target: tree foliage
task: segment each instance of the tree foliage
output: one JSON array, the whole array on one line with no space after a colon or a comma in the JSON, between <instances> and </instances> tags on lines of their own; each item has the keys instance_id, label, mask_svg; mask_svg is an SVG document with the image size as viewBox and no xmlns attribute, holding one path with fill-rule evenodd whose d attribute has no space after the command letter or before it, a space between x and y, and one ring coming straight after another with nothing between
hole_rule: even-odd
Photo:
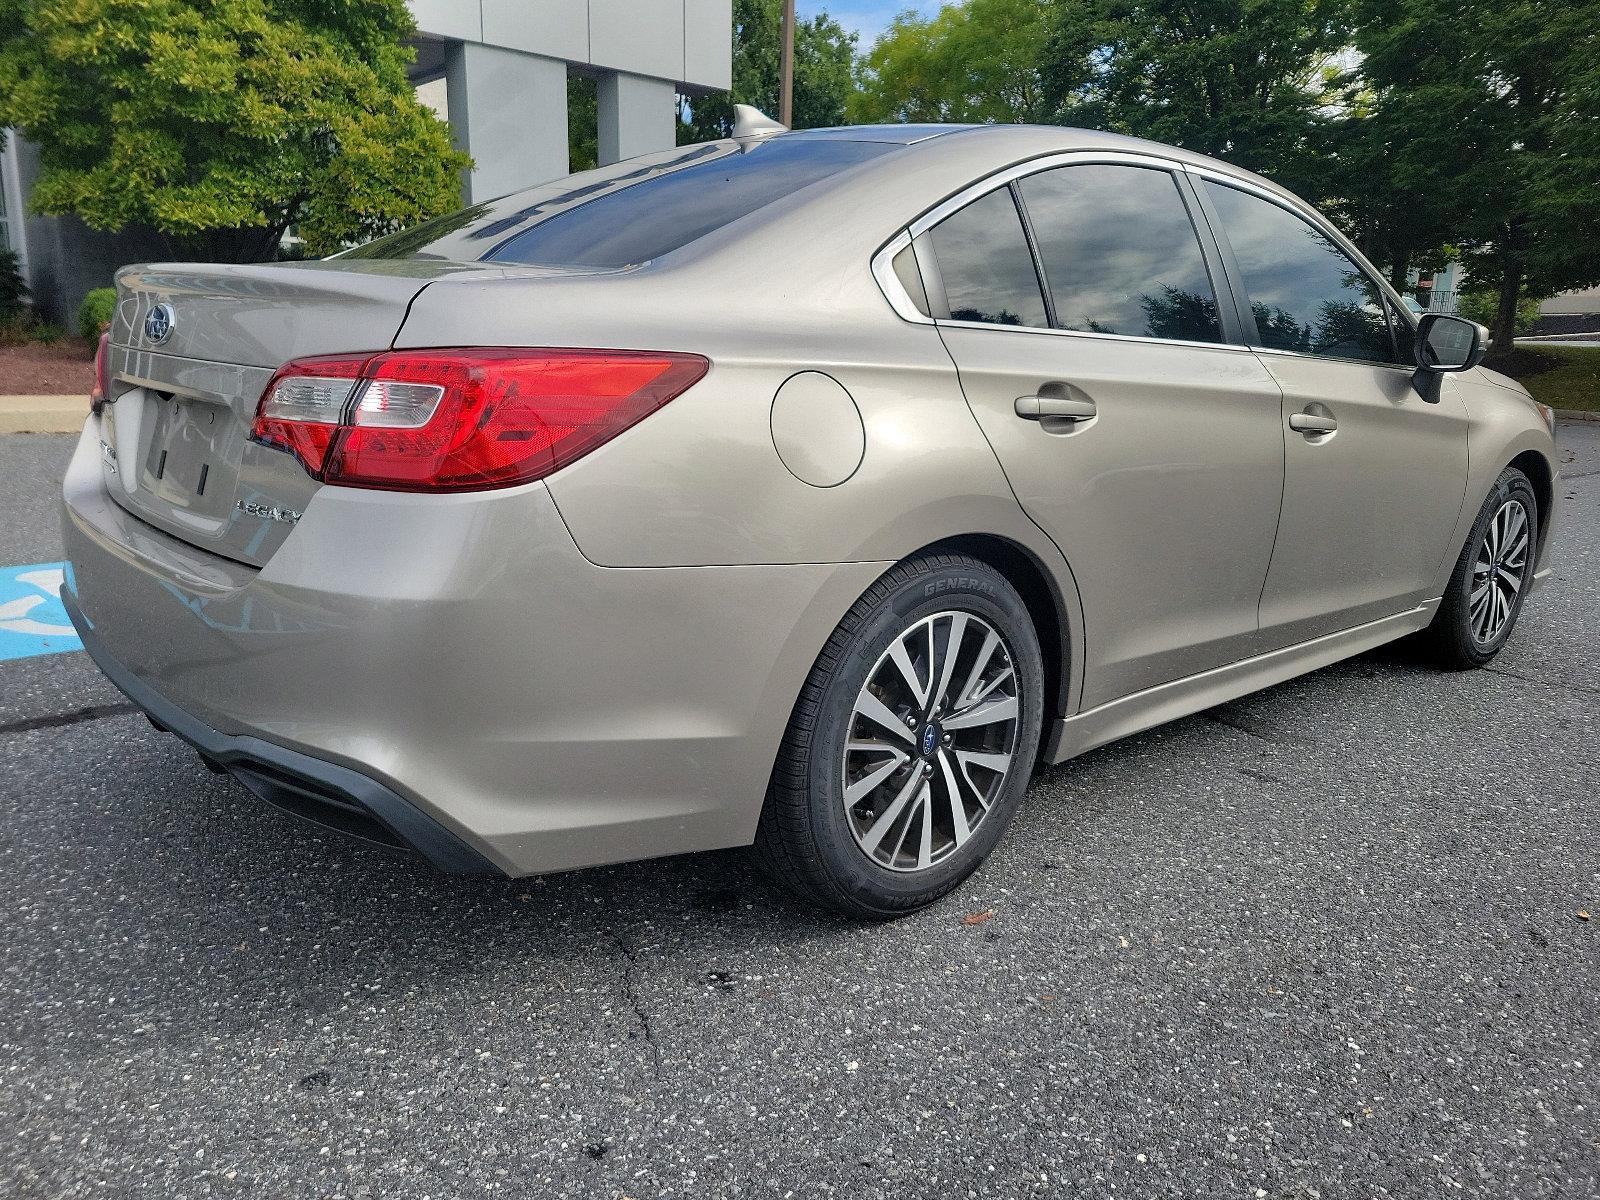
<instances>
[{"instance_id":1,"label":"tree foliage","mask_svg":"<svg viewBox=\"0 0 1600 1200\"><path fill-rule=\"evenodd\" d=\"M22 273L18 253L7 248L0 247L0 325L8 325L19 321L28 316L30 311L29 302L30 290Z\"/></svg>"},{"instance_id":2,"label":"tree foliage","mask_svg":"<svg viewBox=\"0 0 1600 1200\"><path fill-rule=\"evenodd\" d=\"M1455 257L1450 224L1442 218L1440 200L1448 194L1430 163L1394 161L1391 147L1396 135L1391 111L1374 108L1373 91L1359 70L1344 73L1336 82L1341 106L1339 119L1326 123L1319 131L1316 160L1319 164L1320 199L1327 215L1334 220L1372 262L1384 269L1396 291L1407 292L1412 270L1439 270Z\"/></svg>"},{"instance_id":3,"label":"tree foliage","mask_svg":"<svg viewBox=\"0 0 1600 1200\"><path fill-rule=\"evenodd\" d=\"M1459 294L1456 311L1459 315L1488 326L1494 324L1498 315L1499 297L1497 293L1489 291L1467 291ZM1525 294L1518 301L1515 322L1515 335L1520 336L1528 332L1539 318L1541 303L1539 299Z\"/></svg>"},{"instance_id":4,"label":"tree foliage","mask_svg":"<svg viewBox=\"0 0 1600 1200\"><path fill-rule=\"evenodd\" d=\"M693 99L678 132L680 144L728 137L733 127L733 104L750 104L776 119L779 112L782 0L733 0L734 38L731 90ZM814 128L843 124L853 84L856 38L825 13L796 22L793 108L794 128Z\"/></svg>"},{"instance_id":5,"label":"tree foliage","mask_svg":"<svg viewBox=\"0 0 1600 1200\"><path fill-rule=\"evenodd\" d=\"M1029 122L1043 119L1041 64L1044 58L1048 4L1043 0L971 0L963 4L946 4L930 19L909 11L899 15L862 60L857 91L849 107L853 121L970 122Z\"/></svg>"},{"instance_id":6,"label":"tree foliage","mask_svg":"<svg viewBox=\"0 0 1600 1200\"><path fill-rule=\"evenodd\" d=\"M569 73L567 93L568 114L569 170L574 173L594 169L598 164L598 88L596 79Z\"/></svg>"},{"instance_id":7,"label":"tree foliage","mask_svg":"<svg viewBox=\"0 0 1600 1200\"><path fill-rule=\"evenodd\" d=\"M113 229L137 222L167 233L178 252L221 258L272 258L284 231L293 224L311 252L321 254L457 207L466 157L451 149L447 126L416 99L405 73L413 54L404 40L416 27L401 0L0 0L0 125L12 125L39 146L42 170L31 200L40 213L77 215L94 228Z\"/></svg>"},{"instance_id":8,"label":"tree foliage","mask_svg":"<svg viewBox=\"0 0 1600 1200\"><path fill-rule=\"evenodd\" d=\"M1042 72L1046 100L1060 123L1106 129L1164 142L1228 160L1314 194L1323 191L1315 148L1324 117L1325 83L1334 57L1348 42L1348 0L1083 0L1052 5Z\"/></svg>"},{"instance_id":9,"label":"tree foliage","mask_svg":"<svg viewBox=\"0 0 1600 1200\"><path fill-rule=\"evenodd\" d=\"M1361 0L1355 43L1362 55L1359 79L1371 93L1370 112L1363 116L1382 143L1381 165L1365 182L1388 213L1409 209L1459 247L1471 287L1496 292L1493 332L1497 346L1510 346L1522 293L1545 297L1563 290L1600 284L1600 5L1591 0L1564 4L1510 0L1486 6L1458 0Z\"/></svg>"}]
</instances>

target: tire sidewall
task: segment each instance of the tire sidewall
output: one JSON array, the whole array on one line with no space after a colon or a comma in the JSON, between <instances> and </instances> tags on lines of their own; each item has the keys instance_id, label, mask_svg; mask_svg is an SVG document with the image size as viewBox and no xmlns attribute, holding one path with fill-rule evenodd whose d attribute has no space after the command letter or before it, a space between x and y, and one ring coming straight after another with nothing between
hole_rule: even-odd
<instances>
[{"instance_id":1,"label":"tire sidewall","mask_svg":"<svg viewBox=\"0 0 1600 1200\"><path fill-rule=\"evenodd\" d=\"M1478 665L1487 664L1504 648L1516 626L1524 600L1532 582L1539 549L1539 515L1537 498L1527 477L1518 470L1508 469L1499 478L1481 508L1452 580L1451 617L1454 627L1452 631L1465 657ZM1478 642L1473 634L1470 610L1473 568L1484 542L1489 525L1502 505L1513 497L1522 503L1529 518L1529 544L1523 583L1513 599L1511 611L1503 629L1494 641L1484 645Z\"/></svg>"},{"instance_id":2,"label":"tire sidewall","mask_svg":"<svg viewBox=\"0 0 1600 1200\"><path fill-rule=\"evenodd\" d=\"M855 632L825 688L822 714L809 748L806 773L816 847L833 880L854 905L885 915L913 910L952 890L982 864L1001 838L1027 787L1042 727L1044 680L1038 640L1027 607L1001 574L979 563L934 568L904 581L868 615ZM923 618L944 611L964 611L983 618L999 631L1008 645L1019 686L1019 720L1013 768L989 812L964 846L940 863L914 873L892 871L873 862L856 843L844 810L842 766L845 742L858 693L894 638Z\"/></svg>"}]
</instances>

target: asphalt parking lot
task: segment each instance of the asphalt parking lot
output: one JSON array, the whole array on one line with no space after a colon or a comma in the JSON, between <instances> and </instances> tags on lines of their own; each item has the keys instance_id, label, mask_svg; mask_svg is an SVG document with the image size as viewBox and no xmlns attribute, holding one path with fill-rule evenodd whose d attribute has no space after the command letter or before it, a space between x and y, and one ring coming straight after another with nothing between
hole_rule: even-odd
<instances>
[{"instance_id":1,"label":"asphalt parking lot","mask_svg":"<svg viewBox=\"0 0 1600 1200\"><path fill-rule=\"evenodd\" d=\"M325 835L266 808L126 707L80 652L0 660L0 1193L9 1197L410 1196L752 1197L785 1196L1579 1197L1600 1190L1600 423L1562 427L1565 505L1555 580L1527 607L1512 644L1489 671L1446 676L1392 647L1104 749L1042 774L995 860L952 901L888 927L856 928L789 901L733 852L513 882L449 879L414 861ZM71 448L66 436L0 437L0 567L59 560L54 490Z\"/></svg>"}]
</instances>

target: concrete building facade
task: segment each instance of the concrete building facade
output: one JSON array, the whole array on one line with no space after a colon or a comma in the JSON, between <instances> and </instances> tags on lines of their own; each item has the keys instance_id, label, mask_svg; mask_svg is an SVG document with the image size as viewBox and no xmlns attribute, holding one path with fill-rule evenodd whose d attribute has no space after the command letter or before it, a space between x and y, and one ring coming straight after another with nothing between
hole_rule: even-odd
<instances>
[{"instance_id":1,"label":"concrete building facade","mask_svg":"<svg viewBox=\"0 0 1600 1200\"><path fill-rule=\"evenodd\" d=\"M463 201L470 203L553 179L568 173L568 76L575 73L595 80L599 161L603 164L674 145L677 95L704 95L731 86L732 0L407 0L418 25L413 83L450 124L453 142L476 160L463 182ZM28 216L25 203L38 172L35 148L11 135L0 154L0 246L18 252L37 307L48 320L68 322L85 292L109 283L115 269L124 263L170 256L161 237L148 230L96 233L75 219Z\"/></svg>"},{"instance_id":2,"label":"concrete building facade","mask_svg":"<svg viewBox=\"0 0 1600 1200\"><path fill-rule=\"evenodd\" d=\"M477 161L465 185L465 199L476 201L555 178L568 172L567 80L571 72L593 77L597 84L599 161L603 164L674 145L677 94L702 95L731 86L732 0L409 0L418 25L416 80L424 86L443 80L444 102L437 105L449 121L455 143Z\"/></svg>"}]
</instances>

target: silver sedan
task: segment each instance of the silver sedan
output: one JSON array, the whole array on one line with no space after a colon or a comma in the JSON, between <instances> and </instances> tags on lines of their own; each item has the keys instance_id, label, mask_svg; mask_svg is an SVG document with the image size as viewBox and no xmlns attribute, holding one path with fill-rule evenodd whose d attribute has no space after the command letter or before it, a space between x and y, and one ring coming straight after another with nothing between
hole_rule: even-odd
<instances>
[{"instance_id":1,"label":"silver sedan","mask_svg":"<svg viewBox=\"0 0 1600 1200\"><path fill-rule=\"evenodd\" d=\"M752 843L778 876L814 900L862 918L889 918L938 900L977 868L1002 836L1036 767L1412 634L1447 668L1482 666L1501 649L1541 577L1558 493L1551 417L1515 383L1481 367L1483 329L1455 318L1414 314L1330 224L1282 188L1220 162L1152 143L1062 128L901 126L787 132L753 125L733 138L635 159L472 207L322 262L255 266L156 264L125 268L90 415L64 485L69 609L98 665L154 720L271 803L353 834L419 851L444 869L517 875Z\"/></svg>"}]
</instances>

